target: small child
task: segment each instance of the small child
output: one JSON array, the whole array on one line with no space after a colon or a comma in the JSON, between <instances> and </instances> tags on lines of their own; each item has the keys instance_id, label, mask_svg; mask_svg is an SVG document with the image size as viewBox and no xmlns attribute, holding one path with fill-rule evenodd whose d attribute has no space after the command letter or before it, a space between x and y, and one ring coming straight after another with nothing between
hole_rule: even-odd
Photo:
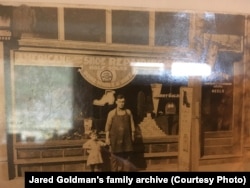
<instances>
[{"instance_id":1,"label":"small child","mask_svg":"<svg viewBox=\"0 0 250 188\"><path fill-rule=\"evenodd\" d=\"M102 167L103 161L101 150L103 146L106 146L106 143L100 140L98 140L98 135L96 131L91 131L89 135L90 139L83 144L82 148L87 150L88 154L89 154L87 160L87 165L90 166L92 172L96 172L101 171Z\"/></svg>"}]
</instances>

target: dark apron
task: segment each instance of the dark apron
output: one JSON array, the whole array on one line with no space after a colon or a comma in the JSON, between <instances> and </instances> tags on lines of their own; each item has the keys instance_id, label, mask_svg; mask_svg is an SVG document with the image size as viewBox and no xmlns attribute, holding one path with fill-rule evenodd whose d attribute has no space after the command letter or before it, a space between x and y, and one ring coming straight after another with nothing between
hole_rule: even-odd
<instances>
[{"instance_id":1,"label":"dark apron","mask_svg":"<svg viewBox=\"0 0 250 188\"><path fill-rule=\"evenodd\" d=\"M131 152L133 149L133 147L131 135L131 126L130 117L127 113L127 112L123 115L118 115L116 111L114 118L113 116L113 119L110 131L111 153Z\"/></svg>"}]
</instances>

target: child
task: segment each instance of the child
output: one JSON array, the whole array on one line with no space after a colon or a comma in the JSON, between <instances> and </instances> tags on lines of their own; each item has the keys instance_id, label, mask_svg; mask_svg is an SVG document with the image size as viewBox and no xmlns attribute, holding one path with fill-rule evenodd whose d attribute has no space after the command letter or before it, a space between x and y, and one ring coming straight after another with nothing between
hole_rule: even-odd
<instances>
[{"instance_id":1,"label":"child","mask_svg":"<svg viewBox=\"0 0 250 188\"><path fill-rule=\"evenodd\" d=\"M87 150L88 154L89 153L87 161L87 165L90 166L92 172L94 172L101 171L101 167L103 163L103 160L101 150L103 146L106 146L106 143L102 142L103 141L98 140L98 134L95 132L97 131L91 131L89 135L90 139L83 144L82 148Z\"/></svg>"}]
</instances>

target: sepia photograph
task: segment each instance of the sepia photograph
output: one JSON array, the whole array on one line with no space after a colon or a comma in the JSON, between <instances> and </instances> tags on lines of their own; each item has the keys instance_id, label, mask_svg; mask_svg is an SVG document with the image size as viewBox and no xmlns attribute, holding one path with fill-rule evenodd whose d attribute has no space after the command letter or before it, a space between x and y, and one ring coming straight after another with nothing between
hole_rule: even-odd
<instances>
[{"instance_id":1,"label":"sepia photograph","mask_svg":"<svg viewBox=\"0 0 250 188\"><path fill-rule=\"evenodd\" d=\"M125 6L121 3L102 5L87 3L70 3L58 2L48 3L36 2L32 3L0 1L0 84L1 90L0 141L0 185L22 188L26 172L184 172L232 172L250 172L250 97L249 54L250 36L250 9L240 12L229 10L198 10L180 7L149 7L142 7L140 3Z\"/></svg>"}]
</instances>

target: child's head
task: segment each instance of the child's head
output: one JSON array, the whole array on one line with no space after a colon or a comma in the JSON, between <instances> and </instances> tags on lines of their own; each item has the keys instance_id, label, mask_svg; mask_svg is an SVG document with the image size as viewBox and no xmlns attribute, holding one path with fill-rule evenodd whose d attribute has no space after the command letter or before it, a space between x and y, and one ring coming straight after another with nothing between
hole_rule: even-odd
<instances>
[{"instance_id":1,"label":"child's head","mask_svg":"<svg viewBox=\"0 0 250 188\"><path fill-rule=\"evenodd\" d=\"M98 138L98 136L97 131L94 130L89 133L89 138L94 140Z\"/></svg>"}]
</instances>

